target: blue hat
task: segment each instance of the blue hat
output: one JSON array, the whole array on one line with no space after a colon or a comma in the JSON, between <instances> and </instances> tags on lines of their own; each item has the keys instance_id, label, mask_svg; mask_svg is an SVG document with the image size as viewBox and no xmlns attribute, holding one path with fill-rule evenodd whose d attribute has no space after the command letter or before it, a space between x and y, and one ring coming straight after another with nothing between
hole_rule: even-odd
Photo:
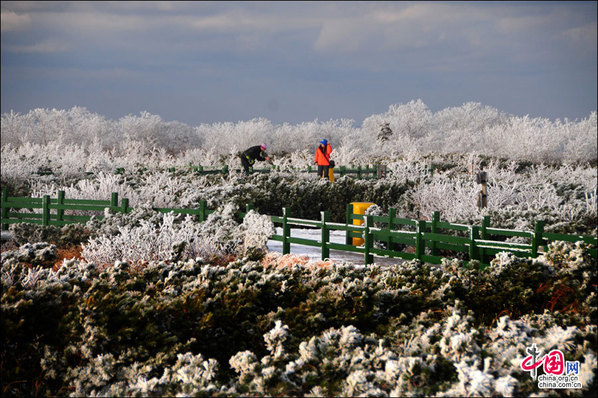
<instances>
[{"instance_id":1,"label":"blue hat","mask_svg":"<svg viewBox=\"0 0 598 398\"><path fill-rule=\"evenodd\" d=\"M320 143L324 145L327 145L328 141L325 139L323 139Z\"/></svg>"}]
</instances>

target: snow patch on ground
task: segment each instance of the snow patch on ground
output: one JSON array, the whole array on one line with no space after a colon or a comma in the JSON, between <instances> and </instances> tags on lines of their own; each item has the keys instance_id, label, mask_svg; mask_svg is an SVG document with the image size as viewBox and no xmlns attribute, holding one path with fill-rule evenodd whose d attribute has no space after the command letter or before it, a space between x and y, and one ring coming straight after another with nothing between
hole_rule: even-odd
<instances>
[{"instance_id":1,"label":"snow patch on ground","mask_svg":"<svg viewBox=\"0 0 598 398\"><path fill-rule=\"evenodd\" d=\"M338 262L349 262L355 265L365 265L365 261L363 254L348 252L330 249L330 260ZM309 259L314 261L321 260L321 249L318 247L309 246L291 243L291 253L298 255L307 255ZM291 236L301 238L320 241L321 231L318 229L291 229ZM374 256L374 263L382 265L393 265L404 261L405 260ZM344 244L345 242L345 231L333 231L330 231L330 242ZM278 241L268 240L267 247L269 251L282 253L282 242ZM282 228L276 227L276 235L282 235Z\"/></svg>"}]
</instances>

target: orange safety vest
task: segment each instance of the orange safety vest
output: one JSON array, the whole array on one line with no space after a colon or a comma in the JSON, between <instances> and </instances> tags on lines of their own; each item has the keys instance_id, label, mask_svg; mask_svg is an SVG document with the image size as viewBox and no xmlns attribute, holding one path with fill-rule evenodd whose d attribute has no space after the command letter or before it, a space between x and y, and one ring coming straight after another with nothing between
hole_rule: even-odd
<instances>
[{"instance_id":1,"label":"orange safety vest","mask_svg":"<svg viewBox=\"0 0 598 398\"><path fill-rule=\"evenodd\" d=\"M329 165L330 158L330 154L332 151L330 144L326 145L325 155L323 150L321 149L322 147L320 146L316 149L315 160L316 163L321 166L325 166Z\"/></svg>"}]
</instances>

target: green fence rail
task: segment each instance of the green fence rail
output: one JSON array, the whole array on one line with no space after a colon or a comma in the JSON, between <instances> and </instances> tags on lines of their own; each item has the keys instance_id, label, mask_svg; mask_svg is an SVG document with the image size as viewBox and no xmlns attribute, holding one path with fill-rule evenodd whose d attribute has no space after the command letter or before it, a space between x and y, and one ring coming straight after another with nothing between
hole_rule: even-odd
<instances>
[{"instance_id":1,"label":"green fence rail","mask_svg":"<svg viewBox=\"0 0 598 398\"><path fill-rule=\"evenodd\" d=\"M378 172L378 165L368 165L366 166L353 166L349 167L343 166L334 167L335 174L339 176L353 175L358 179L377 179L381 176ZM277 171L287 171L299 173L317 173L317 168L309 166L305 169L286 168L282 169L278 166L271 166L273 167L259 168L254 168L250 167L249 174L258 173L266 174ZM208 168L201 166L189 166L192 171L201 175L215 175L219 174L226 175L231 171L238 172L242 172L242 169L230 169L225 165L221 168ZM124 173L124 169L120 168L115 171L119 174ZM178 168L172 167L168 169L171 172L175 172Z\"/></svg>"},{"instance_id":2,"label":"green fence rail","mask_svg":"<svg viewBox=\"0 0 598 398\"><path fill-rule=\"evenodd\" d=\"M335 174L341 177L347 175L354 176L358 179L378 179L385 175L384 173L379 173L379 165L353 166L348 167L344 166L338 166L334 168ZM183 167L170 167L163 169L173 173L179 170L189 170L200 175L227 175L231 172L241 173L245 171L240 168L230 169L226 164L221 167L206 167L199 165L190 165ZM282 168L279 166L270 166L272 167L254 168L250 167L249 174L265 174L282 171L298 173L317 173L317 168L309 166L305 169L297 169L293 167L288 167ZM35 174L44 175L53 175L52 171L48 169L40 170ZM114 170L114 174L125 174L125 168L119 167ZM149 170L145 167L139 167L136 172L142 174ZM93 172L86 172L87 175L93 175ZM434 169L429 168L431 175Z\"/></svg>"},{"instance_id":3,"label":"green fence rail","mask_svg":"<svg viewBox=\"0 0 598 398\"><path fill-rule=\"evenodd\" d=\"M269 216L273 223L282 226L282 235L274 235L269 239L282 242L282 254L291 254L291 244L320 247L322 260L330 258L330 249L363 254L366 265L374 262L374 256L397 258L408 260L415 259L430 263L440 263L442 258L460 257L466 261L477 260L487 265L497 253L506 251L521 257L535 258L542 253L550 242L558 241L575 242L582 241L590 245L589 252L592 257L597 258L597 237L590 236L558 234L544 232L545 221L537 221L533 231L520 231L490 227L490 217L484 217L480 226L459 224L440 221L440 212L434 212L431 220L419 220L396 217L396 209L389 209L388 215L380 216L353 214L353 206L348 204L344 223L331 223L329 212L323 211L319 220L292 218L289 208L282 208L282 216ZM21 223L61 226L73 223L85 223L95 216L101 220L106 209L117 212L126 213L132 211L128 199L122 198L119 205L118 193L111 193L111 200L66 199L63 191L58 192L57 198L51 198L47 195L41 198L8 197L6 189L2 189L1 220L3 230L8 229L8 224ZM203 200L197 208L178 209L174 208L153 208L158 212L194 215L202 222L215 210L208 210ZM292 226L320 229L320 239L316 240L292 236ZM335 230L345 231L345 243L330 242L330 232ZM359 246L352 245L353 238L363 238L363 244ZM237 215L242 219L253 207L249 203L245 212ZM507 241L508 238L517 238L519 242ZM18 210L30 209L24 213ZM357 226L356 221L363 223Z\"/></svg>"},{"instance_id":4,"label":"green fence rail","mask_svg":"<svg viewBox=\"0 0 598 398\"><path fill-rule=\"evenodd\" d=\"M103 219L105 209L125 214L132 211L127 198L122 198L119 205L118 193L112 192L110 200L98 200L66 199L64 191L58 191L57 198L51 198L46 194L42 198L20 197L8 197L6 189L2 189L1 203L1 230L7 230L9 224L20 223L29 223L47 226L51 225L60 227L71 223L86 223L94 216L98 219ZM201 223L214 211L207 209L206 202L201 201L198 208L179 209L175 208L152 208L163 213L173 212L177 214L197 215ZM29 212L19 212L24 209Z\"/></svg>"},{"instance_id":5,"label":"green fence rail","mask_svg":"<svg viewBox=\"0 0 598 398\"><path fill-rule=\"evenodd\" d=\"M384 257L399 258L407 260L418 259L424 262L439 264L443 258L455 257L456 252L461 254L465 261L477 260L486 266L497 253L506 251L522 257L534 258L541 254L550 242L559 241L575 242L580 241L592 245L589 250L592 257L597 258L596 237L588 236L543 233L544 221L538 221L534 231L521 231L491 228L489 217L484 217L481 227L441 222L439 211L434 213L431 221L397 218L395 209L390 209L388 216L369 216L353 213L352 205L348 205L345 224L329 222L329 212L322 212L320 221L298 219L290 217L290 209L284 208L282 217L271 217L272 221L282 226L282 235L274 235L270 239L282 242L283 254L291 253L290 244L296 244L321 247L321 260L329 258L330 249L359 253L363 254L365 263L371 264L375 255ZM291 226L317 228L321 229L321 237L318 241L291 236ZM329 235L332 230L345 231L345 244L330 242ZM509 237L527 238L527 243L512 242L504 241ZM350 243L354 237L363 238L364 242L362 246L354 246ZM362 225L354 225L353 220L364 220Z\"/></svg>"},{"instance_id":6,"label":"green fence rail","mask_svg":"<svg viewBox=\"0 0 598 398\"><path fill-rule=\"evenodd\" d=\"M358 179L377 179L386 177L386 166L375 164L373 165L357 166L353 165L349 166L337 166L333 169L335 174L341 177L346 175L350 176L354 176ZM307 166L307 169L295 169L294 167L286 168L281 168L277 166L262 168L250 168L250 173L268 173L276 171L288 171L300 173L317 173L317 167ZM189 166L191 170L201 175L216 174L220 174L227 175L231 170L225 164L222 168L206 168L202 166ZM432 176L434 172L434 165L426 166L426 171ZM167 169L172 172L176 172L176 167L172 167ZM123 173L124 169L117 169L117 173ZM243 169L232 169L236 172L241 172Z\"/></svg>"}]
</instances>

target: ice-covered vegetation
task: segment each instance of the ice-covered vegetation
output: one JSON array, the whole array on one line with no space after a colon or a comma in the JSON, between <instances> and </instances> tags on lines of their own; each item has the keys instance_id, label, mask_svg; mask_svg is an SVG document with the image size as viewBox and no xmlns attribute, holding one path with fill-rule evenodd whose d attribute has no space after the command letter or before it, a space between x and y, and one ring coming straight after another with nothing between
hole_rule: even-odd
<instances>
[{"instance_id":1,"label":"ice-covered vegetation","mask_svg":"<svg viewBox=\"0 0 598 398\"><path fill-rule=\"evenodd\" d=\"M320 140L325 137L333 144L339 164L366 163L383 156L403 156L432 153L480 153L486 155L539 162L556 160L573 161L594 161L596 157L596 111L583 120L565 121L505 114L494 108L477 103L466 103L461 106L433 112L420 100L392 106L384 113L371 115L358 126L353 120L312 121L294 125L287 124L275 125L263 118L242 121L189 126L182 123L163 121L159 116L144 112L137 116L129 115L115 121L78 107L67 110L35 109L26 114L6 113L2 115L2 139L3 157L12 151L26 156L39 147L46 148L47 162L42 162L41 166L54 168L63 165L64 171L94 171L131 166L137 163L169 165L184 165L191 161L205 165L220 163L219 155L227 155L266 141L272 154L295 153L298 158L306 151L310 154ZM387 140L378 140L381 126L387 122L392 131Z\"/></svg>"},{"instance_id":2,"label":"ice-covered vegetation","mask_svg":"<svg viewBox=\"0 0 598 398\"><path fill-rule=\"evenodd\" d=\"M315 175L285 170L247 177L235 172L225 175L201 176L184 167L174 171L136 168L127 170L122 174L105 172L77 177L67 177L60 174L42 175L33 174L5 180L10 194L40 197L45 194L55 198L58 190L64 190L67 198L108 200L112 192L117 192L120 198L128 198L131 207L197 208L202 200L206 201L212 210L229 202L240 212L252 203L261 214L280 215L283 207L289 207L295 217L319 219L321 210L329 210L333 221L343 222L347 203L364 201L375 202L386 213L390 207L396 208L399 217L430 219L434 211L441 211L441 219L453 222L479 223L483 215L490 215L494 226L524 229L532 229L536 219L546 219L549 231L586 234L595 230L597 214L596 167L585 164L537 164L471 155L427 155L410 160L402 159L391 161L387 178L380 180L357 180L351 176L337 177L334 184L315 180ZM475 175L468 171L472 161L476 170L484 168L488 175L488 207L481 212L477 206L477 195L482 187L475 182ZM432 174L429 166L434 166Z\"/></svg>"},{"instance_id":3,"label":"ice-covered vegetation","mask_svg":"<svg viewBox=\"0 0 598 398\"><path fill-rule=\"evenodd\" d=\"M68 198L109 199L112 191L129 200L133 210L128 215L106 211L103 218L61 228L11 224L12 241L2 247L2 332L0 367L3 396L183 396L194 395L399 396L404 395L447 396L536 395L545 393L519 365L532 342L545 354L552 349L562 349L568 361L579 361L582 390L561 390L566 395L588 394L596 389L597 330L595 320L598 313L596 263L583 244L555 243L535 261L501 253L487 269L447 259L438 267L413 261L386 267L308 261L306 257L268 253L263 249L274 228L266 214L279 215L286 206L295 217L319 219L321 210L330 210L332 221L344 221L346 204L355 201L375 202L378 213L395 207L398 217L428 219L438 210L443 220L479 224L482 215L490 215L492 226L531 230L536 220L546 219L546 231L597 235L596 111L582 121L553 121L508 115L473 102L432 113L421 101L413 101L365 119L359 127L350 119L276 126L264 119L190 127L146 113L113 121L79 108L2 115L2 186L13 196L53 196L62 189ZM332 184L300 171L313 163L313 150L322 137L331 141L337 165L386 164L388 176L380 180L357 180L352 176L338 177ZM237 151L267 141L276 169L267 174L241 175ZM214 212L201 224L196 218L157 213L151 207L196 208L204 199ZM480 212L475 203L480 188L474 175L482 169L488 173L488 207ZM230 173L201 176L188 166L229 167ZM249 203L255 207L241 220L237 214ZM379 136L382 124L387 122L393 134Z\"/></svg>"},{"instance_id":4,"label":"ice-covered vegetation","mask_svg":"<svg viewBox=\"0 0 598 398\"><path fill-rule=\"evenodd\" d=\"M533 214L540 212L553 223L578 223L596 216L596 136L597 130L596 111L581 121L554 121L509 115L474 102L432 113L420 100L389 107L387 113L369 116L358 126L351 120L314 121L295 125L275 125L264 119L194 126L162 121L159 116L146 113L113 121L79 107L68 110L35 109L24 115L12 113L2 115L2 187L8 187L12 195L56 195L57 190L64 190L68 198L107 199L112 191L129 199L131 206L192 207L201 199L209 201L212 207L232 201L241 206L257 202L271 202L259 210L279 212L282 206L294 206L301 202L299 212L311 216L331 206L366 200L388 207L402 208L402 216L428 218L435 209L441 211L443 219L453 221L479 219L475 197L480 188L475 182L475 173L483 168L489 176L488 212L495 213L495 219L502 220L505 213ZM333 144L335 163L345 166L381 163L388 167L388 179L377 184L339 183L334 191L316 185L308 176L284 173L312 165L315 146L324 136ZM276 167L282 172L267 177L249 180L239 175L238 151L261 142L267 142ZM203 177L189 172L189 165L218 167L228 166L232 171L227 177ZM381 126L387 122L393 132L387 137L379 138ZM514 221L511 225L523 226L524 221ZM113 174L116 169L124 169L124 174ZM312 198L303 200L310 190Z\"/></svg>"},{"instance_id":5,"label":"ice-covered vegetation","mask_svg":"<svg viewBox=\"0 0 598 398\"><path fill-rule=\"evenodd\" d=\"M539 260L524 260L505 255L495 259L488 269L466 268L457 261L445 261L438 269L415 261L383 268L377 266L362 268L328 262L307 262L298 256L269 254L253 261L248 256L224 264L199 258L176 262L154 261L142 267L119 260L109 268L78 260L66 260L58 271L40 267L28 268L18 258L23 249L2 253L2 376L4 394L92 396L178 396L182 395L385 396L417 395L456 396L519 396L539 393L537 384L519 366L532 342L544 353L556 348L565 351L567 360L580 362L579 378L585 389L566 391L570 394L586 394L595 387L596 351L596 263L582 246L556 244ZM31 248L41 252L49 247Z\"/></svg>"}]
</instances>

